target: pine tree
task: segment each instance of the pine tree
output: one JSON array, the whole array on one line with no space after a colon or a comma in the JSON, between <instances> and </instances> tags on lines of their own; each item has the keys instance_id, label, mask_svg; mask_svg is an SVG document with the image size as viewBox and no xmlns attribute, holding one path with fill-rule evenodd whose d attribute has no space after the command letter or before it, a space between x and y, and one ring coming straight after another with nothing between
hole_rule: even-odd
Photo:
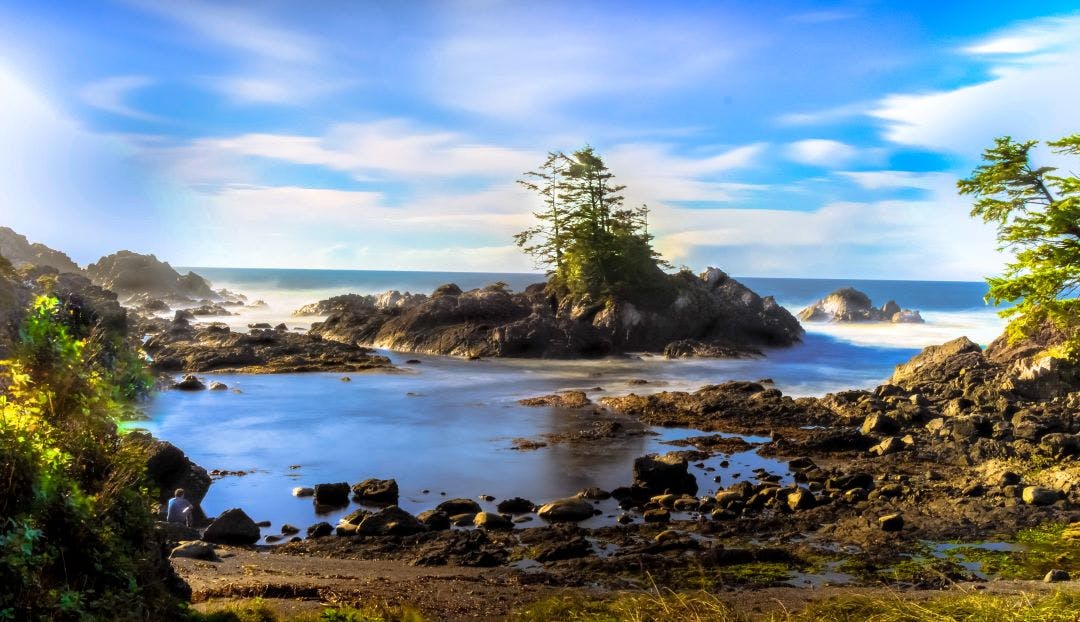
<instances>
[{"instance_id":1,"label":"pine tree","mask_svg":"<svg viewBox=\"0 0 1080 622\"><path fill-rule=\"evenodd\" d=\"M1000 314L1013 319L1008 328L1010 339L1015 340L1030 334L1049 320L1068 337L1055 353L1080 361L1080 250L1080 178L1053 175L1054 167L1032 167L1029 154L1038 141L1015 142L1008 136L995 139L995 145L984 152L985 163L976 168L971 177L958 182L959 193L977 197L970 214L997 224L1000 249L1014 251L1015 259L1007 265L1003 275L986 279L989 285L987 300L995 304L1014 303ZM1048 144L1056 154L1080 156L1080 135L1073 135Z\"/></svg>"}]
</instances>

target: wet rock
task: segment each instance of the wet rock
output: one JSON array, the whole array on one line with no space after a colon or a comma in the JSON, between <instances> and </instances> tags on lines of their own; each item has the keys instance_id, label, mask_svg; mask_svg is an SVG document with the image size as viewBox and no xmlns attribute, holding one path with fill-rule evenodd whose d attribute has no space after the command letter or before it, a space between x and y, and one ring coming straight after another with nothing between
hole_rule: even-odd
<instances>
[{"instance_id":1,"label":"wet rock","mask_svg":"<svg viewBox=\"0 0 1080 622\"><path fill-rule=\"evenodd\" d=\"M882 531L891 532L900 531L904 525L904 520L902 514L895 513L879 517L878 520L878 524Z\"/></svg>"},{"instance_id":2,"label":"wet rock","mask_svg":"<svg viewBox=\"0 0 1080 622\"><path fill-rule=\"evenodd\" d=\"M362 503L367 502L397 504L399 496L399 488L397 482L393 479L388 479L384 480L380 479L370 478L353 485L352 489L353 499L358 502Z\"/></svg>"},{"instance_id":3,"label":"wet rock","mask_svg":"<svg viewBox=\"0 0 1080 622\"><path fill-rule=\"evenodd\" d=\"M212 544L204 541L199 541L184 541L172 549L169 555L170 558L186 558L207 561L220 561Z\"/></svg>"},{"instance_id":4,"label":"wet rock","mask_svg":"<svg viewBox=\"0 0 1080 622\"><path fill-rule=\"evenodd\" d=\"M308 527L306 532L309 539L325 537L332 535L334 528L330 523L324 521L315 524Z\"/></svg>"},{"instance_id":5,"label":"wet rock","mask_svg":"<svg viewBox=\"0 0 1080 622\"><path fill-rule=\"evenodd\" d=\"M451 525L461 527L469 526L473 524L476 513L465 512L465 513L457 514L449 517Z\"/></svg>"},{"instance_id":6,"label":"wet rock","mask_svg":"<svg viewBox=\"0 0 1080 622\"><path fill-rule=\"evenodd\" d=\"M500 514L489 512L478 512L473 519L473 525L479 528L491 530L511 530L514 526L513 522L507 517Z\"/></svg>"},{"instance_id":7,"label":"wet rock","mask_svg":"<svg viewBox=\"0 0 1080 622\"><path fill-rule=\"evenodd\" d=\"M204 533L203 539L209 542L228 544L253 544L258 541L261 536L259 527L242 509L234 508L225 511L209 524Z\"/></svg>"},{"instance_id":8,"label":"wet rock","mask_svg":"<svg viewBox=\"0 0 1080 622\"><path fill-rule=\"evenodd\" d=\"M593 517L594 506L581 498L574 497L550 502L540 507L538 511L539 517L550 522L579 522Z\"/></svg>"},{"instance_id":9,"label":"wet rock","mask_svg":"<svg viewBox=\"0 0 1080 622\"><path fill-rule=\"evenodd\" d=\"M816 506L816 498L810 491L802 489L798 489L789 494L786 501L789 508L794 511L809 509Z\"/></svg>"},{"instance_id":10,"label":"wet rock","mask_svg":"<svg viewBox=\"0 0 1080 622\"><path fill-rule=\"evenodd\" d=\"M172 388L177 390L190 391L200 391L206 389L206 385L197 377L193 374L188 374L178 381L172 384Z\"/></svg>"},{"instance_id":11,"label":"wet rock","mask_svg":"<svg viewBox=\"0 0 1080 622\"><path fill-rule=\"evenodd\" d=\"M662 508L646 510L643 514L643 520L648 523L666 523L670 521L671 516L669 510Z\"/></svg>"},{"instance_id":12,"label":"wet rock","mask_svg":"<svg viewBox=\"0 0 1080 622\"><path fill-rule=\"evenodd\" d=\"M440 531L450 529L451 525L450 516L445 512L437 510L426 510L417 515L417 519L430 531Z\"/></svg>"},{"instance_id":13,"label":"wet rock","mask_svg":"<svg viewBox=\"0 0 1080 622\"><path fill-rule=\"evenodd\" d=\"M228 386L224 383L217 381L212 381L209 386L209 390L214 391L223 391L228 390Z\"/></svg>"},{"instance_id":14,"label":"wet rock","mask_svg":"<svg viewBox=\"0 0 1080 622\"><path fill-rule=\"evenodd\" d=\"M292 491L292 495L298 497L305 497L312 496L316 493L313 487L295 487Z\"/></svg>"},{"instance_id":15,"label":"wet rock","mask_svg":"<svg viewBox=\"0 0 1080 622\"><path fill-rule=\"evenodd\" d=\"M337 483L324 483L315 485L313 491L314 503L319 506L336 507L346 506L349 502L350 487L347 482L339 482Z\"/></svg>"},{"instance_id":16,"label":"wet rock","mask_svg":"<svg viewBox=\"0 0 1080 622\"><path fill-rule=\"evenodd\" d=\"M1029 505L1041 506L1050 505L1057 501L1059 497L1058 491L1040 486L1026 486L1022 492L1022 500Z\"/></svg>"},{"instance_id":17,"label":"wet rock","mask_svg":"<svg viewBox=\"0 0 1080 622\"><path fill-rule=\"evenodd\" d=\"M298 533L300 529L290 524L286 523L281 526L280 532L285 535L292 535Z\"/></svg>"},{"instance_id":18,"label":"wet rock","mask_svg":"<svg viewBox=\"0 0 1080 622\"><path fill-rule=\"evenodd\" d=\"M426 527L417 518L398 507L393 505L382 509L377 512L366 517L360 524L358 528L358 533L369 535L409 535L425 531Z\"/></svg>"},{"instance_id":19,"label":"wet rock","mask_svg":"<svg viewBox=\"0 0 1080 622\"><path fill-rule=\"evenodd\" d=\"M667 492L675 494L683 494L696 495L698 488L694 475L688 472L688 461L674 452L662 455L652 454L636 459L633 466L634 486L651 495Z\"/></svg>"},{"instance_id":20,"label":"wet rock","mask_svg":"<svg viewBox=\"0 0 1080 622\"><path fill-rule=\"evenodd\" d=\"M498 502L497 509L499 513L510 514L523 514L533 512L535 504L529 500L519 497L512 498Z\"/></svg>"},{"instance_id":21,"label":"wet rock","mask_svg":"<svg viewBox=\"0 0 1080 622\"><path fill-rule=\"evenodd\" d=\"M470 499L460 498L455 498L444 501L437 505L435 509L444 512L451 517L462 514L467 514L474 515L483 510L478 502Z\"/></svg>"}]
</instances>

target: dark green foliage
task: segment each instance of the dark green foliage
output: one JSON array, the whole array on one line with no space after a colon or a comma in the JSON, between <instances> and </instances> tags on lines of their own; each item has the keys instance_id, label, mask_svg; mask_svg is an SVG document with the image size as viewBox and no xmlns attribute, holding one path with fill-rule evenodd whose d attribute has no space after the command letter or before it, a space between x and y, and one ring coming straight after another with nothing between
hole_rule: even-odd
<instances>
[{"instance_id":1,"label":"dark green foliage","mask_svg":"<svg viewBox=\"0 0 1080 622\"><path fill-rule=\"evenodd\" d=\"M587 146L568 156L560 152L551 153L538 171L528 172L519 183L540 196L546 208L534 214L542 223L516 235L515 240L524 251L536 258L538 265L549 270L551 286L575 296L597 299L635 297L656 302L670 295L671 284L660 267L667 265L651 247L652 235L648 232L648 206L624 209L623 186L615 183L613 175L593 148Z\"/></svg>"},{"instance_id":2,"label":"dark green foliage","mask_svg":"<svg viewBox=\"0 0 1080 622\"><path fill-rule=\"evenodd\" d=\"M1057 176L1053 167L1033 167L1028 156L1038 141L1014 142L1009 136L995 139L995 146L983 152L985 163L975 169L971 177L957 182L960 193L977 197L970 214L997 225L1000 249L1014 251L1015 256L1003 275L990 278L987 300L995 304L1014 303L1001 314L1012 319L1008 331L1010 339L1015 340L1031 334L1050 321L1067 336L1066 342L1054 349L1057 356L1080 360L1080 243L1080 178ZM1080 135L1073 135L1048 144L1056 154L1080 156Z\"/></svg>"},{"instance_id":3,"label":"dark green foliage","mask_svg":"<svg viewBox=\"0 0 1080 622\"><path fill-rule=\"evenodd\" d=\"M114 420L122 390L116 386L114 370L101 366L91 357L92 343L74 336L78 328L67 325L58 299L40 296L23 322L21 338L11 359L0 363L0 532L0 620L170 619L180 610L165 586L170 575L154 530L149 498L143 478L145 457L121 444Z\"/></svg>"}]
</instances>

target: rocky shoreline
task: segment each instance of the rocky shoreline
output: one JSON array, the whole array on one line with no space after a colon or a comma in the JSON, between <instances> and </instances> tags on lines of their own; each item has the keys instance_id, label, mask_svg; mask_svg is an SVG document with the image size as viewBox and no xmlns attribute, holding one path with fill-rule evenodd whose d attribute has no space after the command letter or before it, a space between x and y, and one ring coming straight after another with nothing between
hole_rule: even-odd
<instances>
[{"instance_id":1,"label":"rocky shoreline","mask_svg":"<svg viewBox=\"0 0 1080 622\"><path fill-rule=\"evenodd\" d=\"M316 503L358 504L338 525L314 523L304 538L286 533L267 540L295 540L280 546L246 545L319 568L320 560L394 560L405 567L495 568L499 582L544 588L645 589L649 584L680 589L697 580L719 589L831 584L857 589L885 585L893 589L941 589L963 582L975 585L1017 579L1063 581L1080 567L1080 377L1076 368L1046 364L1041 353L1055 341L1051 330L1023 346L1010 346L999 340L985 351L964 338L927 349L897 369L890 380L874 389L792 399L764 382L729 382L696 390L610 397L594 403L581 391L523 399L524 404L586 409L653 427L675 427L707 432L669 443L686 449L638 458L624 485L612 490L587 489L565 499L452 499L414 516L397 507L398 489L392 479L312 488ZM732 481L702 482L688 468L689 463L749 451L784 460L788 473L760 471ZM245 581L243 594L273 596L283 585ZM194 580L206 582L219 561L197 570L185 561L176 564ZM599 528L578 525L600 513L611 522ZM727 433L761 436L766 441L753 444ZM609 437L598 435L574 440L602 445ZM207 589L205 598L233 595L230 591Z\"/></svg>"}]
</instances>

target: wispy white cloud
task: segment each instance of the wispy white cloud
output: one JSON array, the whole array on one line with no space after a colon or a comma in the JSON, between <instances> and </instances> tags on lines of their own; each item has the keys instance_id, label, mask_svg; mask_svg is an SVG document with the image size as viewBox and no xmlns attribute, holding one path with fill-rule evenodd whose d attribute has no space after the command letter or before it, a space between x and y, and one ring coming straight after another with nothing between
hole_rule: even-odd
<instances>
[{"instance_id":1,"label":"wispy white cloud","mask_svg":"<svg viewBox=\"0 0 1080 622\"><path fill-rule=\"evenodd\" d=\"M127 102L127 98L135 91L155 84L156 80L147 76L133 75L126 76L114 76L85 85L80 91L80 98L86 103L97 108L119 115L146 121L156 121L161 119L157 116L134 108Z\"/></svg>"},{"instance_id":2,"label":"wispy white cloud","mask_svg":"<svg viewBox=\"0 0 1080 622\"><path fill-rule=\"evenodd\" d=\"M861 171L855 172L843 171L838 174L849 179L862 188L872 190L910 188L927 190L944 188L955 182L955 176L945 173L928 173L904 171L887 170L883 171Z\"/></svg>"},{"instance_id":3,"label":"wispy white cloud","mask_svg":"<svg viewBox=\"0 0 1080 622\"><path fill-rule=\"evenodd\" d=\"M787 145L784 151L785 156L790 160L807 165L825 167L834 167L843 166L857 157L860 152L854 147L845 143L828 139L807 139L794 142Z\"/></svg>"},{"instance_id":4,"label":"wispy white cloud","mask_svg":"<svg viewBox=\"0 0 1080 622\"><path fill-rule=\"evenodd\" d=\"M873 107L872 102L857 102L849 104L845 104L815 111L786 113L777 118L777 122L783 126L819 125L849 120L855 117L867 115Z\"/></svg>"},{"instance_id":5,"label":"wispy white cloud","mask_svg":"<svg viewBox=\"0 0 1080 622\"><path fill-rule=\"evenodd\" d=\"M952 90L921 94L895 94L882 99L872 114L885 122L884 137L891 142L970 156L982 152L996 136L1009 135L1019 138L1055 139L1077 131L1075 102L1080 100L1080 83L1075 79L1080 73L1080 16L1039 20L1014 27L967 48L966 52L973 58L991 59L990 80Z\"/></svg>"},{"instance_id":6,"label":"wispy white cloud","mask_svg":"<svg viewBox=\"0 0 1080 622\"><path fill-rule=\"evenodd\" d=\"M182 25L218 44L245 51L269 60L293 62L312 62L321 58L321 47L317 39L270 22L262 12L247 9L239 4L191 0L184 2L160 2L153 0L123 0L129 4L149 13L155 14Z\"/></svg>"},{"instance_id":7,"label":"wispy white cloud","mask_svg":"<svg viewBox=\"0 0 1080 622\"><path fill-rule=\"evenodd\" d=\"M224 152L242 156L266 158L299 164L316 165L350 173L359 179L370 179L373 175L410 176L452 176L475 175L486 177L503 177L517 175L535 165L541 158L541 153L515 149L471 140L464 135L454 132L421 130L404 120L395 119L358 124L341 124L318 136L269 134L248 134L231 137L200 139L191 146L198 151Z\"/></svg>"}]
</instances>

